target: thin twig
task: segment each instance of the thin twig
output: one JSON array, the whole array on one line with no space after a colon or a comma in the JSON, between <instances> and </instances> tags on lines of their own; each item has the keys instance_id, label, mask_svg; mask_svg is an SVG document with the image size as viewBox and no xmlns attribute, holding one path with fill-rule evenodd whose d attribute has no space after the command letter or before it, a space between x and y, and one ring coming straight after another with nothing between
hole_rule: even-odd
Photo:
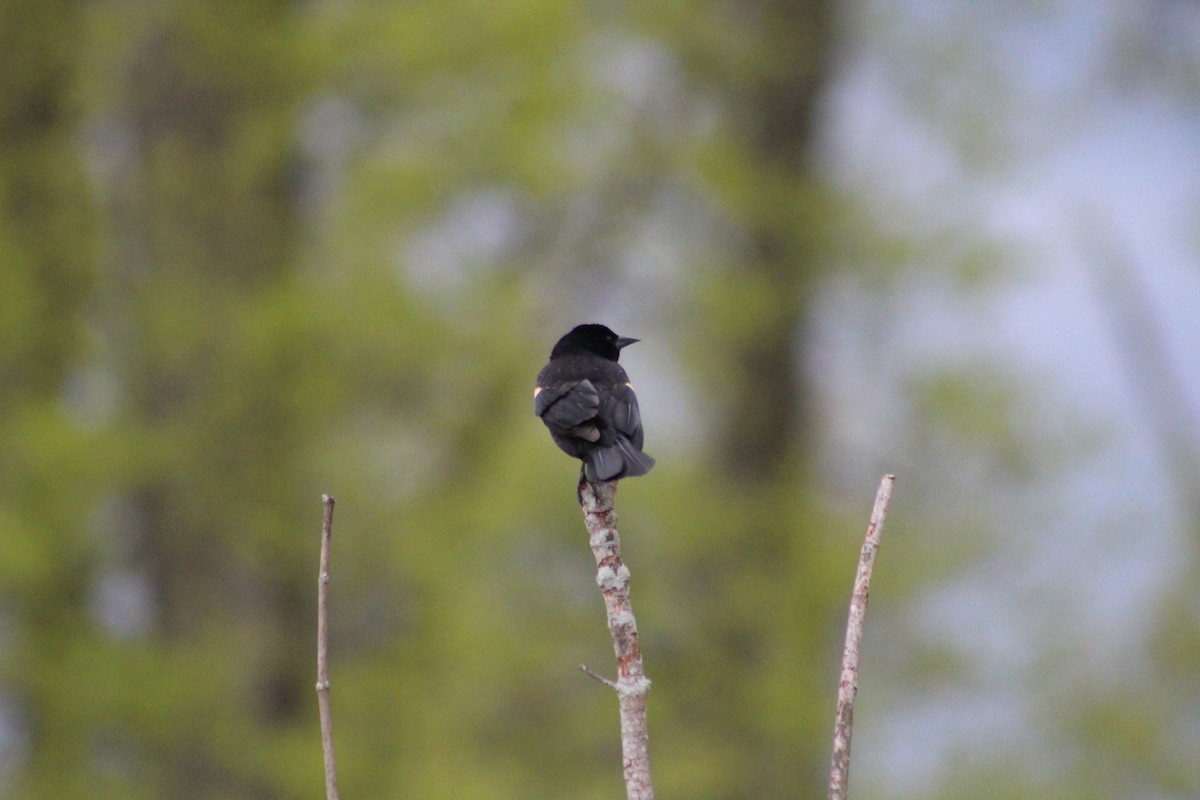
<instances>
[{"instance_id":1,"label":"thin twig","mask_svg":"<svg viewBox=\"0 0 1200 800\"><path fill-rule=\"evenodd\" d=\"M584 673L598 682L615 690L618 688L615 682L605 677L584 664L580 664L579 669Z\"/></svg>"},{"instance_id":2,"label":"thin twig","mask_svg":"<svg viewBox=\"0 0 1200 800\"><path fill-rule=\"evenodd\" d=\"M613 501L617 482L592 484L581 476L578 493L592 550L598 567L597 582L603 594L608 622L616 656L618 676L614 683L600 678L617 691L619 705L624 775L628 800L654 800L649 765L646 713L646 698L651 683L645 675L629 593L629 571L622 562Z\"/></svg>"},{"instance_id":3,"label":"thin twig","mask_svg":"<svg viewBox=\"0 0 1200 800\"><path fill-rule=\"evenodd\" d=\"M330 578L329 564L334 498L323 494L324 512L320 556L318 587L317 681L316 688L318 698L327 800L339 800L339 795L337 787L329 693L330 683L328 673L328 591Z\"/></svg>"},{"instance_id":4,"label":"thin twig","mask_svg":"<svg viewBox=\"0 0 1200 800\"><path fill-rule=\"evenodd\" d=\"M860 557L849 610L836 710L831 773L829 785L829 800L846 800L853 717L853 705L857 690L859 657L874 560L879 546L895 476L888 474L883 477L878 490Z\"/></svg>"}]
</instances>

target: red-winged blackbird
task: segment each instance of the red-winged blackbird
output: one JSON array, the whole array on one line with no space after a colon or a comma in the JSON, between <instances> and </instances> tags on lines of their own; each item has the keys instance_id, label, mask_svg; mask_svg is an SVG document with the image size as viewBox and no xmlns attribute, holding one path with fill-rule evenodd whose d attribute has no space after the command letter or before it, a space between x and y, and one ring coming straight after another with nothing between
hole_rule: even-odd
<instances>
[{"instance_id":1,"label":"red-winged blackbird","mask_svg":"<svg viewBox=\"0 0 1200 800\"><path fill-rule=\"evenodd\" d=\"M540 371L534 392L534 410L548 428L556 444L566 453L582 460L588 480L594 482L644 475L655 465L654 459L642 452L643 432L637 399L626 372L617 362L621 349L640 340L618 336L604 325L585 324L574 328L559 340L551 351L549 363Z\"/></svg>"}]
</instances>

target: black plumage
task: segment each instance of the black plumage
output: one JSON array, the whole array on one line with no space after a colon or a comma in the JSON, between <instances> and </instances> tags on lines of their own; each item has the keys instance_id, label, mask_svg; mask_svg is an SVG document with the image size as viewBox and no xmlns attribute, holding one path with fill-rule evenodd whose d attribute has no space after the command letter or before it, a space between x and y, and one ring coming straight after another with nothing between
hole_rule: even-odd
<instances>
[{"instance_id":1,"label":"black plumage","mask_svg":"<svg viewBox=\"0 0 1200 800\"><path fill-rule=\"evenodd\" d=\"M639 340L617 335L604 325L586 324L575 327L558 341L551 352L549 361L539 374L534 392L534 413L541 418L561 450L583 461L586 477L593 482L644 475L655 465L654 459L642 452L643 432L637 398L625 370L617 363L621 349Z\"/></svg>"}]
</instances>

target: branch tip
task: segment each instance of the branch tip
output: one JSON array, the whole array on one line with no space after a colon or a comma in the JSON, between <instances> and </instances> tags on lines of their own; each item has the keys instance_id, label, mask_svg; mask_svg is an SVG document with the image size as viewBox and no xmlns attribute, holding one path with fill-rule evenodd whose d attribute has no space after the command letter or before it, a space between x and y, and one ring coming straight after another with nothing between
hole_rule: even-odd
<instances>
[{"instance_id":1,"label":"branch tip","mask_svg":"<svg viewBox=\"0 0 1200 800\"><path fill-rule=\"evenodd\" d=\"M838 692L828 796L830 800L846 800L853 719L853 707L858 685L858 666L873 565L880 541L895 479L895 474L884 474L878 489L860 555L849 607Z\"/></svg>"},{"instance_id":2,"label":"branch tip","mask_svg":"<svg viewBox=\"0 0 1200 800\"><path fill-rule=\"evenodd\" d=\"M329 570L334 500L328 495L323 495L324 510L322 527L318 581L317 677L316 687L318 700L327 800L339 800L339 795L336 780L336 772L333 741L331 711L328 691L330 686L328 674L328 618L330 574Z\"/></svg>"}]
</instances>

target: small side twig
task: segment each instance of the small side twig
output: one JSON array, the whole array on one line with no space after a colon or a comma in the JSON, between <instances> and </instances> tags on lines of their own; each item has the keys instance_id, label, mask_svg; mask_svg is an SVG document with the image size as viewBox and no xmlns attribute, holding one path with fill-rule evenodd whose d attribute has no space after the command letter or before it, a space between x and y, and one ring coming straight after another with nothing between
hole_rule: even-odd
<instances>
[{"instance_id":1,"label":"small side twig","mask_svg":"<svg viewBox=\"0 0 1200 800\"><path fill-rule=\"evenodd\" d=\"M585 674L602 684L616 690L617 686L615 682L601 675L586 665L581 663L578 668Z\"/></svg>"},{"instance_id":2,"label":"small side twig","mask_svg":"<svg viewBox=\"0 0 1200 800\"><path fill-rule=\"evenodd\" d=\"M339 800L336 777L329 692L330 684L328 670L328 593L330 577L329 564L334 498L323 494L324 512L320 556L318 587L317 681L316 686L318 700L327 800Z\"/></svg>"},{"instance_id":3,"label":"small side twig","mask_svg":"<svg viewBox=\"0 0 1200 800\"><path fill-rule=\"evenodd\" d=\"M831 771L828 796L830 800L846 800L853 717L853 705L857 690L859 657L873 565L880 541L895 477L889 473L883 477L878 490L860 557L849 610L836 710Z\"/></svg>"},{"instance_id":4,"label":"small side twig","mask_svg":"<svg viewBox=\"0 0 1200 800\"><path fill-rule=\"evenodd\" d=\"M630 574L622 559L613 501L617 482L593 484L581 476L578 493L598 571L597 582L603 594L608 624L616 656L618 676L612 683L584 666L583 671L614 688L618 695L624 772L628 800L654 800L649 765L646 699L651 684L644 672L636 624L631 605L629 589Z\"/></svg>"}]
</instances>

